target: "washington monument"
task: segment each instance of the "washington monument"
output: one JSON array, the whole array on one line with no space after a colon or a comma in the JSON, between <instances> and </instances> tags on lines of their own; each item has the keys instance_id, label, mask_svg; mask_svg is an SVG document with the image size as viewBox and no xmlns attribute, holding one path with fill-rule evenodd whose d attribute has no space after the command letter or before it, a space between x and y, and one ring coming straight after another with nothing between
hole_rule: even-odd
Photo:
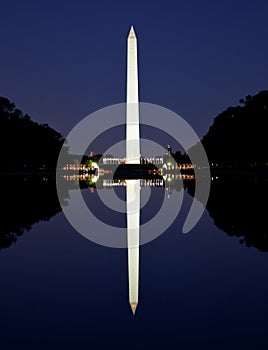
<instances>
[{"instance_id":1,"label":"washington monument","mask_svg":"<svg viewBox=\"0 0 268 350\"><path fill-rule=\"evenodd\" d=\"M132 26L130 30L127 42L127 94L126 117L126 164L140 164L140 145L139 122L139 109L138 86L138 73L137 50L137 40L133 26ZM138 302L139 274L139 246L140 224L140 180L126 180L127 184L126 188L127 210L127 229L128 251L128 270L129 292L129 301L134 315Z\"/></svg>"}]
</instances>

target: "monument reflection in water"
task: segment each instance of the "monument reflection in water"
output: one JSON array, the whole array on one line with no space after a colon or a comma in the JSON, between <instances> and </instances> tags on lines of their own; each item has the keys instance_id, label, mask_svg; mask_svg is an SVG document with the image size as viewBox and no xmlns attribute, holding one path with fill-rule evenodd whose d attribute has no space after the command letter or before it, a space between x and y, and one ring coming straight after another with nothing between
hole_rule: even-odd
<instances>
[{"instance_id":1,"label":"monument reflection in water","mask_svg":"<svg viewBox=\"0 0 268 350\"><path fill-rule=\"evenodd\" d=\"M129 301L134 315L138 302L138 297L139 275L139 246L140 224L140 180L126 180L126 188L127 210L127 231L128 253L128 265L129 287Z\"/></svg>"}]
</instances>

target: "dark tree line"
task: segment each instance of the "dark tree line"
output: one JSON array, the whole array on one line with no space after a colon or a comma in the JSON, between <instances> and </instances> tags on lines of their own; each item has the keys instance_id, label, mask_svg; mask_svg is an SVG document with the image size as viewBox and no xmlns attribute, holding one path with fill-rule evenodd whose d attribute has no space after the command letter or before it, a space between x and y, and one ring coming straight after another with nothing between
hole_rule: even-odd
<instances>
[{"instance_id":1,"label":"dark tree line","mask_svg":"<svg viewBox=\"0 0 268 350\"><path fill-rule=\"evenodd\" d=\"M268 148L267 128L268 124L268 91L262 91L254 96L248 96L244 99L239 100L240 105L228 108L216 117L207 134L203 137L202 142L210 161L218 162L223 165L250 166L264 165L268 160L267 152Z\"/></svg>"},{"instance_id":2,"label":"dark tree line","mask_svg":"<svg viewBox=\"0 0 268 350\"><path fill-rule=\"evenodd\" d=\"M1 154L0 171L13 171L44 170L54 170L56 166L59 152L64 141L62 135L47 124L42 124L32 121L30 116L27 114L23 114L20 110L16 108L15 104L11 102L5 97L0 97L0 146Z\"/></svg>"}]
</instances>

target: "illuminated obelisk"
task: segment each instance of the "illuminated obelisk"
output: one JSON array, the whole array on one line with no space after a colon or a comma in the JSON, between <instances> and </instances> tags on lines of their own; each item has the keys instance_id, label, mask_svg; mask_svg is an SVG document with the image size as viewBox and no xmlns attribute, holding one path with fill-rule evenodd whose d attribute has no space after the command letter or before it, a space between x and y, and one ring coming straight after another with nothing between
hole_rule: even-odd
<instances>
[{"instance_id":1,"label":"illuminated obelisk","mask_svg":"<svg viewBox=\"0 0 268 350\"><path fill-rule=\"evenodd\" d=\"M137 50L137 41L133 26L132 26L130 30L128 38L127 51L127 104L126 127L126 161L129 165L130 163L139 164L140 162L140 146L139 123L139 108L138 85L138 73Z\"/></svg>"},{"instance_id":2,"label":"illuminated obelisk","mask_svg":"<svg viewBox=\"0 0 268 350\"><path fill-rule=\"evenodd\" d=\"M137 41L133 26L132 26L128 37L127 52L127 90L126 123L126 164L140 164L140 147L139 124L139 111L138 88L138 74L137 51ZM127 180L126 192L127 206L127 229L128 251L128 271L129 293L129 299L130 305L134 315L138 302L139 274L139 237L140 215L140 180Z\"/></svg>"}]
</instances>

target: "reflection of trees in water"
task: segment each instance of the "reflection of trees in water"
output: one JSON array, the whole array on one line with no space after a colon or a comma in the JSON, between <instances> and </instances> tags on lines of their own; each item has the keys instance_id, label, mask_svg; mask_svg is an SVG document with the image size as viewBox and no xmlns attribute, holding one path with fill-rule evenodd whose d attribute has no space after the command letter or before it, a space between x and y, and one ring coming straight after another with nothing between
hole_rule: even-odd
<instances>
[{"instance_id":1,"label":"reflection of trees in water","mask_svg":"<svg viewBox=\"0 0 268 350\"><path fill-rule=\"evenodd\" d=\"M220 177L211 182L212 184L207 209L216 226L231 236L239 237L241 243L249 247L253 246L262 251L268 251L268 229L266 221L266 206L263 204L268 194L268 181L260 178L238 177ZM8 247L17 240L17 237L22 235L26 231L31 230L33 224L43 221L47 221L52 217L61 211L56 189L55 177L51 176L50 177L33 175L35 176L15 176L5 177L1 176L1 202L0 243L0 249ZM68 196L68 190L71 188L85 188L90 185L83 181L66 181L66 191L63 196L65 200ZM166 189L180 191L183 186L183 182L175 179L165 182ZM195 182L191 180L184 182L188 192L193 196L194 190Z\"/></svg>"},{"instance_id":2,"label":"reflection of trees in water","mask_svg":"<svg viewBox=\"0 0 268 350\"><path fill-rule=\"evenodd\" d=\"M53 176L47 177L46 175L22 176L15 175L7 177L1 176L1 210L0 233L0 249L8 247L17 240L17 237L22 235L26 231L31 230L33 224L43 221L47 221L61 210L60 204L57 195L55 179Z\"/></svg>"},{"instance_id":3,"label":"reflection of trees in water","mask_svg":"<svg viewBox=\"0 0 268 350\"><path fill-rule=\"evenodd\" d=\"M0 249L6 248L10 246L26 231L30 231L35 223L47 221L61 211L61 209L56 188L56 181L55 176L39 175L16 175L4 176L0 177L2 186L1 191L1 210L0 233ZM88 188L96 185L88 180L81 180L79 176L68 180L64 179L62 196L61 200L62 204L67 204L68 194L70 189ZM166 190L170 188L180 191L182 188L182 181L172 180L167 185ZM98 189L104 189L103 185L99 184Z\"/></svg>"},{"instance_id":4,"label":"reflection of trees in water","mask_svg":"<svg viewBox=\"0 0 268 350\"><path fill-rule=\"evenodd\" d=\"M248 177L244 176L236 177L227 176L223 177L220 176L212 182L209 199L207 205L207 209L210 215L213 219L216 226L231 236L235 236L240 238L240 243L244 244L248 247L255 247L261 251L268 251L268 236L267 213L267 208L264 204L268 194L268 181L259 177ZM193 196L194 188L190 182L187 185L188 192Z\"/></svg>"},{"instance_id":5,"label":"reflection of trees in water","mask_svg":"<svg viewBox=\"0 0 268 350\"><path fill-rule=\"evenodd\" d=\"M267 213L266 206L263 204L268 195L268 181L260 178L236 177L220 177L213 181L212 184L207 209L216 226L231 236L235 236L240 238L240 243L244 244L249 247L253 246L262 251L268 251L268 226L266 220ZM33 224L43 221L47 221L52 217L61 211L56 189L55 177L42 175L43 176L15 176L5 177L1 176L1 211L0 234L0 249L8 247L13 243L26 231L31 230ZM63 198L67 199L69 188L84 188L89 186L87 182L80 181L80 187L78 182L66 181L66 193ZM183 185L181 181L173 180L165 183L167 189L180 191ZM195 181L184 181L184 185L189 193L193 196Z\"/></svg>"}]
</instances>

